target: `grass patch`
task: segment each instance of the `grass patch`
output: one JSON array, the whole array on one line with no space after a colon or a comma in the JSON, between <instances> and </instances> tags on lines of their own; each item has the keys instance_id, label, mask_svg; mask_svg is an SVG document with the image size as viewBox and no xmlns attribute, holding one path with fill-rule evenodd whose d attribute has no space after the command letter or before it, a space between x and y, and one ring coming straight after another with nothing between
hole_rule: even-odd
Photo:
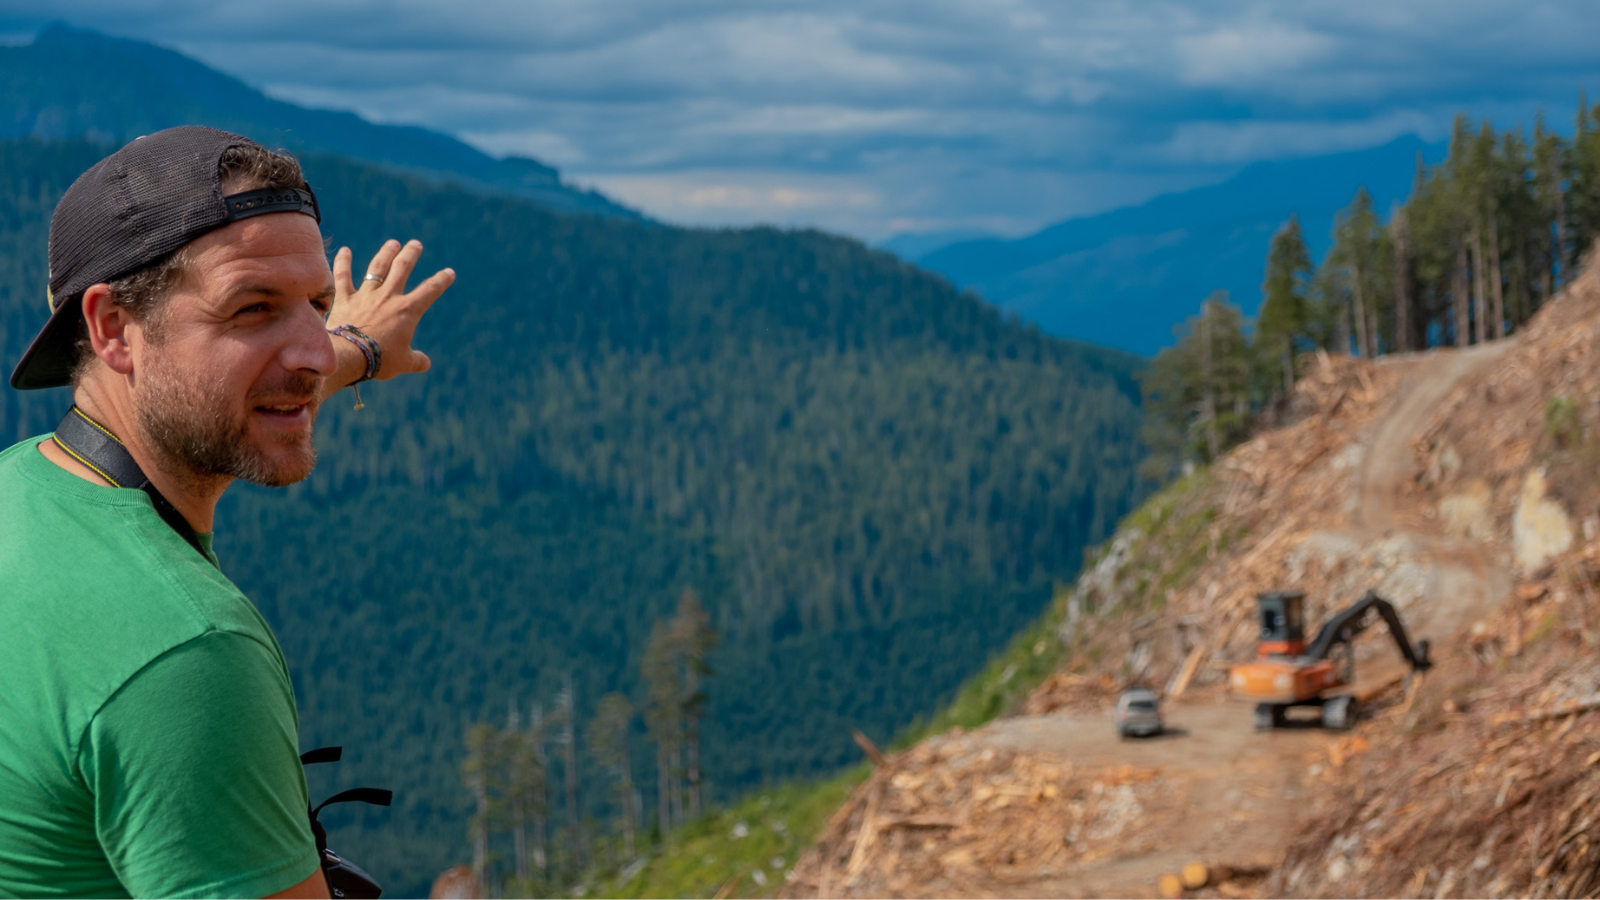
<instances>
[{"instance_id":1,"label":"grass patch","mask_svg":"<svg viewBox=\"0 0 1600 900\"><path fill-rule=\"evenodd\" d=\"M786 873L820 833L829 816L841 806L851 790L868 776L871 767L864 762L822 781L791 783L753 793L728 808L713 811L673 833L666 841L643 854L640 862L609 873L589 885L586 896L628 898L655 897L711 897L737 878L729 897L771 897L781 889Z\"/></svg>"},{"instance_id":2,"label":"grass patch","mask_svg":"<svg viewBox=\"0 0 1600 900\"><path fill-rule=\"evenodd\" d=\"M1065 613L1066 589L1058 584L1052 602L1040 620L1017 636L974 677L963 685L949 703L927 720L912 723L893 742L892 749L899 750L912 746L929 736L957 727L970 730L1019 707L1029 693L1064 663L1066 654L1055 633Z\"/></svg>"}]
</instances>

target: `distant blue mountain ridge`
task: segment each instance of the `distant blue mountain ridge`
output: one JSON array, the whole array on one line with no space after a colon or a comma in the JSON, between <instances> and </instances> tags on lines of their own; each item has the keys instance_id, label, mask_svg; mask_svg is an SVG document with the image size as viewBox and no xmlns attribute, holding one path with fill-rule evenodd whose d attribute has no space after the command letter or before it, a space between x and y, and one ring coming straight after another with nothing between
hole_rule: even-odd
<instances>
[{"instance_id":1,"label":"distant blue mountain ridge","mask_svg":"<svg viewBox=\"0 0 1600 900\"><path fill-rule=\"evenodd\" d=\"M468 187L521 196L553 210L640 219L641 215L599 193L564 184L557 169L522 156L496 159L449 135L418 127L373 124L352 113L308 109L271 98L240 81L169 49L56 23L42 30L31 45L0 48L0 139L32 136L43 139L86 138L114 145L172 125L201 124L237 131L265 144L301 153L326 153L362 159L399 170Z\"/></svg>"},{"instance_id":2,"label":"distant blue mountain ridge","mask_svg":"<svg viewBox=\"0 0 1600 900\"><path fill-rule=\"evenodd\" d=\"M1174 328L1199 309L1201 302L1216 289L1224 289L1248 316L1259 308L1266 255L1273 235L1291 216L1297 214L1313 254L1320 257L1329 245L1335 216L1364 185L1381 214L1410 194L1420 159L1431 165L1445 157L1446 145L1408 136L1374 148L1291 161L1255 163L1220 184L1161 196L1141 205L1058 223L1029 236L1011 240L995 238L961 241L919 254L902 254L1052 334L1150 355L1172 342ZM903 237L889 249L916 247Z\"/></svg>"},{"instance_id":3,"label":"distant blue mountain ridge","mask_svg":"<svg viewBox=\"0 0 1600 900\"><path fill-rule=\"evenodd\" d=\"M1249 314L1259 306L1262 270L1271 236L1291 214L1298 214L1314 253L1325 248L1335 215L1364 184L1380 212L1409 194L1419 155L1430 163L1444 157L1445 146L1407 136L1380 147L1313 158L1253 164L1220 184L1161 196L1137 206L1065 221L1021 239L990 238L972 230L899 235L881 247L936 273L1056 335L1149 355L1171 343L1173 330L1215 289L1224 289ZM563 183L557 169L530 158L494 158L449 135L418 127L373 124L350 112L308 109L271 98L235 78L168 49L57 23L43 29L31 45L0 48L0 139L29 136L47 139L85 137L111 144L177 124L202 123L238 131L264 143L302 153L325 153L355 158L485 191L520 196L557 211L643 219L642 215L600 194Z\"/></svg>"}]
</instances>

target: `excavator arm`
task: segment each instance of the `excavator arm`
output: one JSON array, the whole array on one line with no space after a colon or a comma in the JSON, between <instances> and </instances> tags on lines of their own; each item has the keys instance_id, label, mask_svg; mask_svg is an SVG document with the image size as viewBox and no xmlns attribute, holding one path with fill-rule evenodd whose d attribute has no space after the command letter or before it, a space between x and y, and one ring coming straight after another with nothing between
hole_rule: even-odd
<instances>
[{"instance_id":1,"label":"excavator arm","mask_svg":"<svg viewBox=\"0 0 1600 900\"><path fill-rule=\"evenodd\" d=\"M1414 648L1394 606L1374 591L1370 589L1360 600L1338 613L1324 625L1306 651L1306 657L1315 660L1324 660L1335 645L1351 643L1354 638L1374 623L1374 614L1385 622L1402 655L1415 671L1423 671L1431 666L1427 641L1420 641Z\"/></svg>"}]
</instances>

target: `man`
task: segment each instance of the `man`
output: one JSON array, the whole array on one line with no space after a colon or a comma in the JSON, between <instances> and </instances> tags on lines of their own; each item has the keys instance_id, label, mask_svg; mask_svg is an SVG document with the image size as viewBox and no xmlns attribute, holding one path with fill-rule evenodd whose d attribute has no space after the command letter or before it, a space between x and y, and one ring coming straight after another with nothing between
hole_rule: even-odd
<instances>
[{"instance_id":1,"label":"man","mask_svg":"<svg viewBox=\"0 0 1600 900\"><path fill-rule=\"evenodd\" d=\"M52 219L49 245L51 316L11 377L19 390L72 384L75 405L56 433L0 451L0 896L329 896L309 825L292 688L280 647L257 611L220 571L210 541L215 505L233 479L282 487L307 477L315 461L311 430L319 405L330 393L358 381L426 371L430 360L409 345L420 317L455 278L447 268L405 292L422 245L390 241L377 253L358 290L351 282L351 251L340 249L329 271L315 198L295 161L226 132L187 126L136 139L83 174L63 196Z\"/></svg>"}]
</instances>

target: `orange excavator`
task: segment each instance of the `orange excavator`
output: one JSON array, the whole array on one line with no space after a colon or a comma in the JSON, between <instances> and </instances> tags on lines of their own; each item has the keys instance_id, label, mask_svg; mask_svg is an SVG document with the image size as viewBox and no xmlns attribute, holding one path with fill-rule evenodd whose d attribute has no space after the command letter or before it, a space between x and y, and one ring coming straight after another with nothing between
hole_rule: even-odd
<instances>
[{"instance_id":1,"label":"orange excavator","mask_svg":"<svg viewBox=\"0 0 1600 900\"><path fill-rule=\"evenodd\" d=\"M1362 598L1327 621L1308 645L1305 640L1303 591L1260 593L1258 603L1261 630L1256 661L1231 666L1230 688L1234 698L1256 702L1254 722L1257 731L1284 726L1289 707L1320 707L1323 726L1334 731L1352 728L1358 712L1355 696L1340 691L1354 681L1353 639L1381 618L1405 659L1417 673L1430 667L1428 641L1422 640L1413 647L1393 605L1370 589Z\"/></svg>"}]
</instances>

